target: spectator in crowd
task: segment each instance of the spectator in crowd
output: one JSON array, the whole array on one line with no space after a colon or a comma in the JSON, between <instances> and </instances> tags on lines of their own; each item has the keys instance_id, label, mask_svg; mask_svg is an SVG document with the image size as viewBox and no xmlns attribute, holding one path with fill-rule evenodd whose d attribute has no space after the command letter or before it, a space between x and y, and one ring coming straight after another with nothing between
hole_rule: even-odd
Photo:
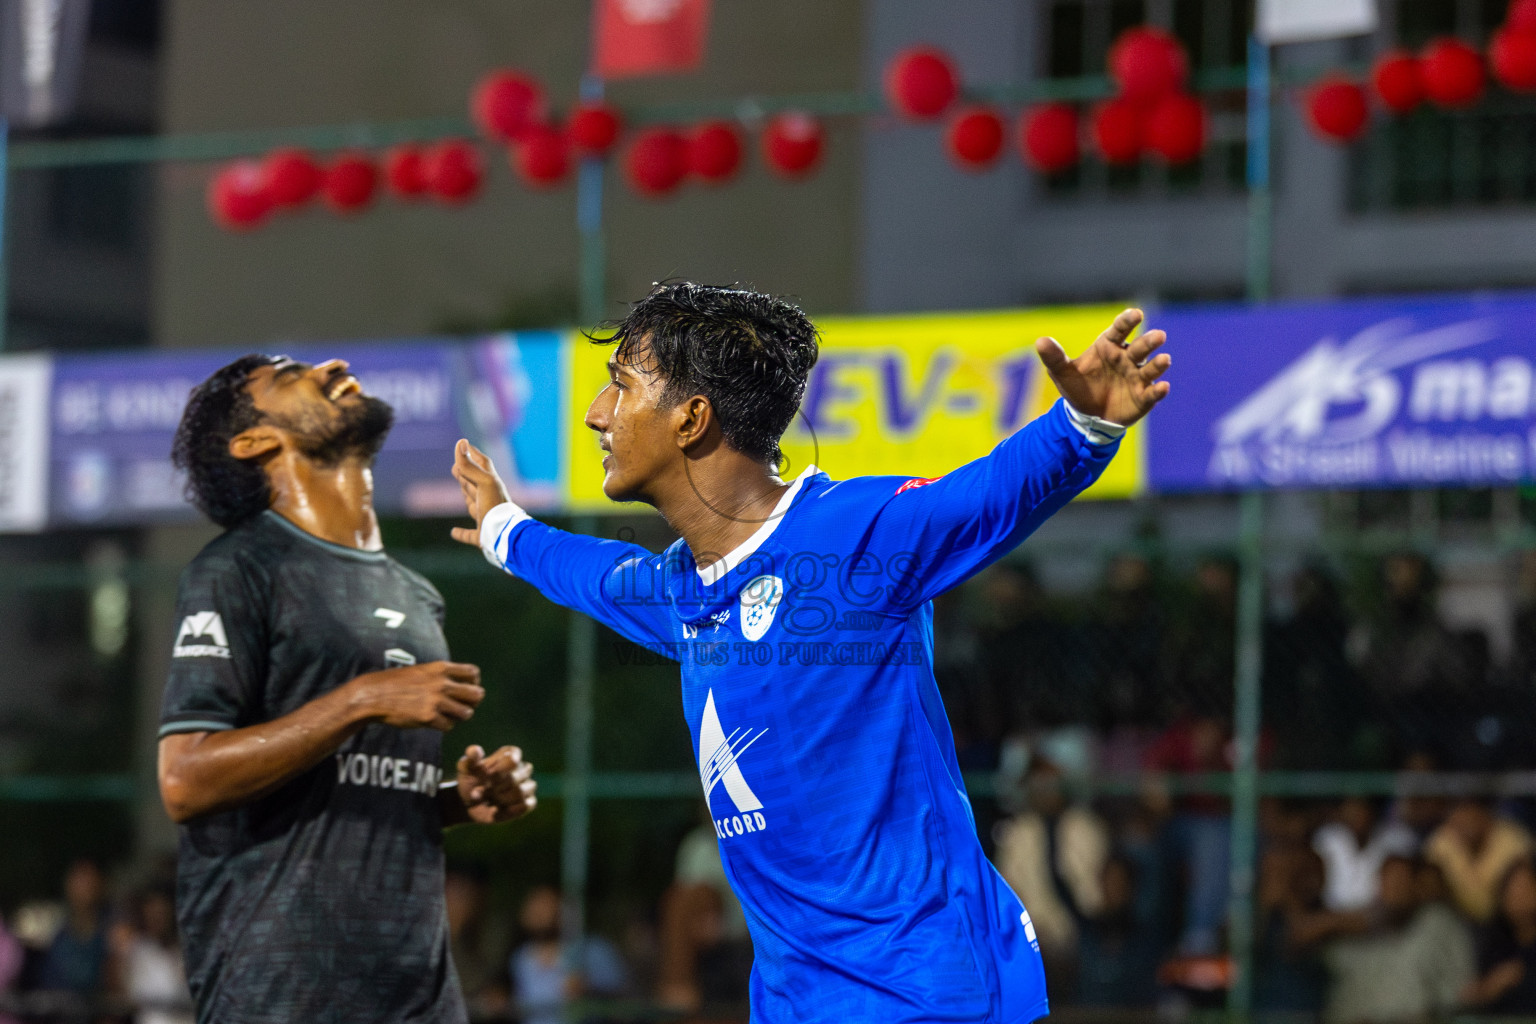
<instances>
[{"instance_id":1,"label":"spectator in crowd","mask_svg":"<svg viewBox=\"0 0 1536 1024\"><path fill-rule=\"evenodd\" d=\"M1375 902L1381 865L1388 855L1411 856L1418 852L1419 840L1403 823L1382 819L1378 802L1352 795L1339 803L1335 819L1318 830L1312 843L1325 869L1324 904L1328 910L1345 911L1362 909Z\"/></svg>"},{"instance_id":2,"label":"spectator in crowd","mask_svg":"<svg viewBox=\"0 0 1536 1024\"><path fill-rule=\"evenodd\" d=\"M1389 856L1381 867L1374 927L1365 934L1338 938L1324 952L1331 979L1324 1015L1325 1020L1342 1024L1402 1024L1443 1014L1457 1006L1462 992L1475 976L1474 944L1466 924L1441 902L1423 902L1416 863L1407 857Z\"/></svg>"},{"instance_id":3,"label":"spectator in crowd","mask_svg":"<svg viewBox=\"0 0 1536 1024\"><path fill-rule=\"evenodd\" d=\"M445 871L445 908L448 924L451 955L471 1016L487 1016L502 1012L508 1002L507 945L488 914L488 881L483 869L455 863Z\"/></svg>"},{"instance_id":4,"label":"spectator in crowd","mask_svg":"<svg viewBox=\"0 0 1536 1024\"><path fill-rule=\"evenodd\" d=\"M105 897L105 878L99 865L91 859L82 858L70 863L64 878L65 915L63 924L47 949L39 968L37 986L40 990L67 992L83 997L97 996L105 988L109 975L109 918Z\"/></svg>"},{"instance_id":5,"label":"spectator in crowd","mask_svg":"<svg viewBox=\"0 0 1536 1024\"><path fill-rule=\"evenodd\" d=\"M1533 846L1531 834L1516 822L1496 813L1493 801L1483 798L1467 798L1458 801L1442 825L1431 835L1424 848L1425 859L1441 870L1455 906L1474 923L1484 924L1494 916L1500 882L1514 864L1532 853Z\"/></svg>"},{"instance_id":6,"label":"spectator in crowd","mask_svg":"<svg viewBox=\"0 0 1536 1024\"><path fill-rule=\"evenodd\" d=\"M1323 904L1325 877L1323 859L1305 846L1295 850L1269 850L1261 861L1258 882L1258 912L1254 1007L1265 1012L1317 1013L1322 1009L1327 981L1321 953L1323 941L1363 929L1364 915L1355 920L1328 911Z\"/></svg>"},{"instance_id":7,"label":"spectator in crowd","mask_svg":"<svg viewBox=\"0 0 1536 1024\"><path fill-rule=\"evenodd\" d=\"M1050 761L1037 757L1023 776L1027 809L1016 817L999 823L996 830L996 867L1024 903L1032 919L1047 972L1062 993L1072 991L1078 947L1078 924L1083 918L1099 914L1102 907L1101 877L1110 851L1110 835L1102 819L1087 806L1068 802L1061 770Z\"/></svg>"},{"instance_id":8,"label":"spectator in crowd","mask_svg":"<svg viewBox=\"0 0 1536 1024\"><path fill-rule=\"evenodd\" d=\"M1374 617L1361 624L1352 640L1368 690L1376 703L1378 715L1391 726L1399 742L1416 747L1433 740L1459 711L1469 682L1463 647L1440 620L1435 604L1436 576L1429 560L1416 553L1399 553L1388 556L1380 567L1384 598Z\"/></svg>"},{"instance_id":9,"label":"spectator in crowd","mask_svg":"<svg viewBox=\"0 0 1536 1024\"><path fill-rule=\"evenodd\" d=\"M660 911L660 966L656 1001L672 1010L696 1010L702 1003L744 1003L754 952L746 932L746 916L720 861L720 841L706 817L677 845L677 860L673 872L673 883L662 896Z\"/></svg>"},{"instance_id":10,"label":"spectator in crowd","mask_svg":"<svg viewBox=\"0 0 1536 1024\"><path fill-rule=\"evenodd\" d=\"M1395 800L1390 816L1391 820L1407 827L1417 839L1421 847L1444 821L1451 808L1451 802L1444 796L1420 791L1419 782L1428 778L1442 767L1439 758L1428 749L1419 749L1410 752L1400 765L1399 783L1403 794Z\"/></svg>"},{"instance_id":11,"label":"spectator in crowd","mask_svg":"<svg viewBox=\"0 0 1536 1024\"><path fill-rule=\"evenodd\" d=\"M1162 947L1153 915L1157 909L1141 890L1135 865L1125 857L1113 854L1104 863L1099 877L1100 903L1098 911L1085 917L1078 929L1077 1003L1088 1007L1145 1008L1153 1006L1157 996L1156 975ZM1054 975L1048 975L1053 1001L1060 989Z\"/></svg>"},{"instance_id":12,"label":"spectator in crowd","mask_svg":"<svg viewBox=\"0 0 1536 1024\"><path fill-rule=\"evenodd\" d=\"M1229 879L1230 837L1230 801L1223 797L1197 793L1178 798L1166 833L1175 859L1182 866L1185 882L1184 925L1177 949L1181 955L1198 957L1218 953L1220 930L1225 920ZM1183 718L1165 731L1148 753L1147 767L1151 772L1189 774L1230 772L1232 766L1229 729L1224 721L1208 715ZM1155 783L1148 788L1148 799L1160 804L1165 800Z\"/></svg>"},{"instance_id":13,"label":"spectator in crowd","mask_svg":"<svg viewBox=\"0 0 1536 1024\"><path fill-rule=\"evenodd\" d=\"M1507 872L1500 887L1498 915L1488 930L1479 953L1479 976L1463 991L1463 1001L1469 1008L1488 1013L1536 1016L1536 867L1530 859L1522 859Z\"/></svg>"},{"instance_id":14,"label":"spectator in crowd","mask_svg":"<svg viewBox=\"0 0 1536 1024\"><path fill-rule=\"evenodd\" d=\"M551 886L538 886L528 893L518 918L525 942L512 954L510 966L516 1002L523 1024L564 1024L567 1005L574 1000L590 996L610 997L623 995L627 986L627 971L615 947L600 936L587 935L580 951L572 951L561 935L562 906L560 892Z\"/></svg>"},{"instance_id":15,"label":"spectator in crowd","mask_svg":"<svg viewBox=\"0 0 1536 1024\"><path fill-rule=\"evenodd\" d=\"M176 922L173 892L168 887L150 887L135 897L127 919L113 929L112 941L120 991L136 1008L134 1024L192 1024L194 1016L184 968Z\"/></svg>"},{"instance_id":16,"label":"spectator in crowd","mask_svg":"<svg viewBox=\"0 0 1536 1024\"><path fill-rule=\"evenodd\" d=\"M705 820L687 834L680 845L676 859L673 885L662 895L660 919L660 960L657 999L664 1007L692 1012L704 1003L741 1003L746 1001L752 954L743 911L726 878L714 827Z\"/></svg>"},{"instance_id":17,"label":"spectator in crowd","mask_svg":"<svg viewBox=\"0 0 1536 1024\"><path fill-rule=\"evenodd\" d=\"M1334 577L1319 564L1301 569L1291 580L1293 611L1289 618L1271 625L1264 646L1266 661L1263 688L1264 720L1274 728L1279 767L1309 769L1354 767L1354 748L1363 720L1364 708L1359 685L1346 653L1349 623Z\"/></svg>"}]
</instances>

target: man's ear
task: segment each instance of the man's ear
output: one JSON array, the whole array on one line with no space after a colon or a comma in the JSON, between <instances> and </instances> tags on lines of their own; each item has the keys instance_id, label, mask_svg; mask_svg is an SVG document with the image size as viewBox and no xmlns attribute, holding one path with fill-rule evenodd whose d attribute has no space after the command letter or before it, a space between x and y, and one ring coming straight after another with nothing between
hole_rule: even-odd
<instances>
[{"instance_id":1,"label":"man's ear","mask_svg":"<svg viewBox=\"0 0 1536 1024\"><path fill-rule=\"evenodd\" d=\"M268 425L262 424L247 429L231 438L228 450L233 457L242 461L258 459L282 448L282 439L278 431Z\"/></svg>"},{"instance_id":2,"label":"man's ear","mask_svg":"<svg viewBox=\"0 0 1536 1024\"><path fill-rule=\"evenodd\" d=\"M707 438L716 426L716 422L710 401L702 395L694 395L678 403L674 411L674 431L678 447L682 450L688 450Z\"/></svg>"}]
</instances>

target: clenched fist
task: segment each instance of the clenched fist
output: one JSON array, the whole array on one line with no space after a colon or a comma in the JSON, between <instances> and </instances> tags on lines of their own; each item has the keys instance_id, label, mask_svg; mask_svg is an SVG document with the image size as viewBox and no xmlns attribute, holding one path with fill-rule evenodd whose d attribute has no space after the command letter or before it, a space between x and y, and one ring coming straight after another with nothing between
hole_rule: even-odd
<instances>
[{"instance_id":1,"label":"clenched fist","mask_svg":"<svg viewBox=\"0 0 1536 1024\"><path fill-rule=\"evenodd\" d=\"M401 729L428 727L444 732L469 719L485 695L478 667L468 664L437 661L364 674L346 683L350 703L364 718Z\"/></svg>"}]
</instances>

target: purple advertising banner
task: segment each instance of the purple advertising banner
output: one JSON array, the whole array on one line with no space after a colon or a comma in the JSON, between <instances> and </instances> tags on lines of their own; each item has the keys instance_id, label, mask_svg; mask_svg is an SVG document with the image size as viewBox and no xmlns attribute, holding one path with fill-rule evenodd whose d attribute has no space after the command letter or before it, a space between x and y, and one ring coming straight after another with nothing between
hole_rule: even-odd
<instances>
[{"instance_id":1,"label":"purple advertising banner","mask_svg":"<svg viewBox=\"0 0 1536 1024\"><path fill-rule=\"evenodd\" d=\"M1516 293L1161 310L1149 318L1149 326L1167 330L1173 361L1171 397L1149 421L1149 486L1155 492L1264 488L1425 487L1510 485L1536 478L1536 293Z\"/></svg>"},{"instance_id":2,"label":"purple advertising banner","mask_svg":"<svg viewBox=\"0 0 1536 1024\"><path fill-rule=\"evenodd\" d=\"M283 346L287 354L310 363L336 357L346 360L366 391L387 401L395 410L395 424L375 466L376 506L385 513L424 516L461 514L464 506L449 472L455 439L467 436L507 467L511 489L529 507L550 508L560 504L560 398L564 393L561 333L527 332L494 336L470 342L434 340L389 343ZM196 514L184 500L184 481L168 461L172 439L190 389L241 353L228 351L59 356L53 364L48 519L53 526L122 524L185 520Z\"/></svg>"}]
</instances>

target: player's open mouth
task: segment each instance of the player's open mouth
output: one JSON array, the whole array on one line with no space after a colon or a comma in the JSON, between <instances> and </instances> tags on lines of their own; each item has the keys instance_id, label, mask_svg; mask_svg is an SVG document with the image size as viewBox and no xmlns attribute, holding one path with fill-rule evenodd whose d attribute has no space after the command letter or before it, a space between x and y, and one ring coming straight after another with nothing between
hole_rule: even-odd
<instances>
[{"instance_id":1,"label":"player's open mouth","mask_svg":"<svg viewBox=\"0 0 1536 1024\"><path fill-rule=\"evenodd\" d=\"M333 402L348 394L361 393L361 386L355 377L347 375L330 387L327 393L328 399Z\"/></svg>"}]
</instances>

